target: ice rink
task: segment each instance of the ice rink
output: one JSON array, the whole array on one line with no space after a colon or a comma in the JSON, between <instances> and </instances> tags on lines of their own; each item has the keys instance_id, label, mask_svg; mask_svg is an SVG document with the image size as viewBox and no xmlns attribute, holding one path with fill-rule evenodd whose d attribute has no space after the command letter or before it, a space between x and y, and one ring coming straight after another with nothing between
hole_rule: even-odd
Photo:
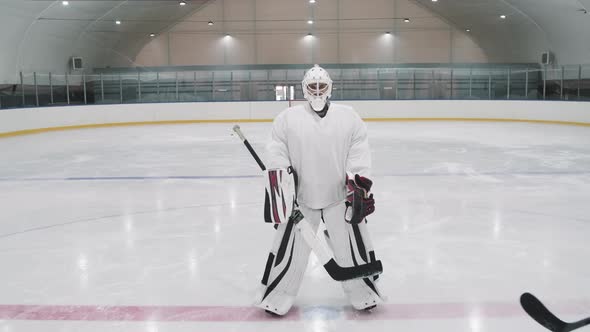
<instances>
[{"instance_id":1,"label":"ice rink","mask_svg":"<svg viewBox=\"0 0 590 332\"><path fill-rule=\"evenodd\" d=\"M275 230L262 220L263 184L256 164L238 138L230 134L233 123L117 127L62 131L0 139L0 332L27 331L252 331L413 331L532 332L545 330L523 312L517 300L526 290L535 294L563 319L574 320L590 316L590 127L525 123L476 122L369 122L368 127L373 156L376 212L368 218L377 256L385 266L379 285L388 300L371 313L355 313L348 304L337 282L332 281L313 257L294 308L286 318L274 319L251 307ZM240 126L263 158L270 123L246 123Z\"/></svg>"}]
</instances>

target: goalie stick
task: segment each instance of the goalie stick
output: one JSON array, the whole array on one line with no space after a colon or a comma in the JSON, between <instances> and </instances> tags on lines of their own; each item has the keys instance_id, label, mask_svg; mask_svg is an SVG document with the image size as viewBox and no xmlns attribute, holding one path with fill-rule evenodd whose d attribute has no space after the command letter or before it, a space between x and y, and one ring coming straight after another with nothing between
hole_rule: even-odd
<instances>
[{"instance_id":1,"label":"goalie stick","mask_svg":"<svg viewBox=\"0 0 590 332\"><path fill-rule=\"evenodd\" d=\"M590 324L590 317L581 320L576 322L568 323L561 320L552 313L533 295L529 293L523 293L520 298L521 307L536 321L551 331L556 332L568 332Z\"/></svg>"},{"instance_id":2,"label":"goalie stick","mask_svg":"<svg viewBox=\"0 0 590 332\"><path fill-rule=\"evenodd\" d=\"M325 242L320 241L314 233L311 227L305 219L303 215L299 210L294 210L291 220L308 245L310 246L330 276L337 281L342 281L367 277L382 273L383 269L382 264L380 260L374 261L369 263L351 267L343 267L337 264L330 250ZM262 170L266 170L265 166L241 131L239 125L234 125L233 130L240 138Z\"/></svg>"}]
</instances>

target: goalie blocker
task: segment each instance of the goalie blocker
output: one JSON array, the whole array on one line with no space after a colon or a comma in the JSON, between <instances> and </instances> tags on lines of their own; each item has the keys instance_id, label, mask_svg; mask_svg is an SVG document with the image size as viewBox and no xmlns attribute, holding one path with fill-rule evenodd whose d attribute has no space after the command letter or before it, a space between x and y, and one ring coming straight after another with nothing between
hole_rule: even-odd
<instances>
[{"instance_id":1,"label":"goalie blocker","mask_svg":"<svg viewBox=\"0 0 590 332\"><path fill-rule=\"evenodd\" d=\"M287 222L293 213L293 209L297 203L296 189L297 185L297 176L295 170L291 167L284 169L274 169L264 171L265 179L265 193L264 218L266 222L278 224Z\"/></svg>"}]
</instances>

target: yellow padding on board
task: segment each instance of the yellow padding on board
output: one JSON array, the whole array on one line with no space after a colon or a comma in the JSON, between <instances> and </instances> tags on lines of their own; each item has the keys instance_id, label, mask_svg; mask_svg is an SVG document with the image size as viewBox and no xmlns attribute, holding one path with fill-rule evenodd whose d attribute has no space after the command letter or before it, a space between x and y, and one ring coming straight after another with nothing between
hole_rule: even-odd
<instances>
[{"instance_id":1,"label":"yellow padding on board","mask_svg":"<svg viewBox=\"0 0 590 332\"><path fill-rule=\"evenodd\" d=\"M0 138L48 132L92 128L128 126L149 125L187 124L202 123L247 123L272 122L272 119L224 119L222 120L176 120L162 121L140 122L127 122L66 126L22 130L10 132L0 133ZM546 124L573 125L578 126L590 126L590 123L564 121L544 120L512 119L478 118L365 118L364 121L377 122L391 122L414 121L467 121L490 122L522 122Z\"/></svg>"},{"instance_id":2,"label":"yellow padding on board","mask_svg":"<svg viewBox=\"0 0 590 332\"><path fill-rule=\"evenodd\" d=\"M21 130L12 132L0 133L0 137L8 137L24 135L41 133L53 131L59 131L80 129L110 127L129 126L152 125L184 124L203 123L233 123L240 122L238 123L253 122L272 122L272 119L225 119L223 120L175 120L161 121L139 122L124 122L116 123L94 124L83 125L65 126L33 129Z\"/></svg>"},{"instance_id":3,"label":"yellow padding on board","mask_svg":"<svg viewBox=\"0 0 590 332\"><path fill-rule=\"evenodd\" d=\"M585 126L590 126L590 123L568 121L546 120L520 119L513 119L491 118L364 118L364 121L380 122L381 121L387 122L388 121L465 121L488 122L522 122L529 123L552 124L566 125Z\"/></svg>"}]
</instances>

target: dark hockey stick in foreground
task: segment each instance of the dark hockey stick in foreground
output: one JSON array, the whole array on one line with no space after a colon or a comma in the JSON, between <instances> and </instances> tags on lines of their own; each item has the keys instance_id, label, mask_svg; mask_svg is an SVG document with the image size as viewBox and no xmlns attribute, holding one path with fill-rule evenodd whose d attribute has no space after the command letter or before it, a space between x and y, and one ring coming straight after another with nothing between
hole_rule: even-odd
<instances>
[{"instance_id":1,"label":"dark hockey stick in foreground","mask_svg":"<svg viewBox=\"0 0 590 332\"><path fill-rule=\"evenodd\" d=\"M350 267L343 267L337 264L327 244L319 240L314 233L312 229L300 211L295 210L290 220L294 223L296 228L303 237L306 242L312 249L328 273L334 280L341 281L372 276L378 274L382 273L383 270L381 261L377 260L366 264ZM235 125L233 129L243 142L262 170L266 169L263 163L260 159L257 154L241 131L239 125Z\"/></svg>"},{"instance_id":2,"label":"dark hockey stick in foreground","mask_svg":"<svg viewBox=\"0 0 590 332\"><path fill-rule=\"evenodd\" d=\"M520 298L520 303L523 308L533 319L551 331L556 332L568 332L590 324L590 317L571 323L564 322L558 318L552 313L533 295L529 293L523 293Z\"/></svg>"}]
</instances>

